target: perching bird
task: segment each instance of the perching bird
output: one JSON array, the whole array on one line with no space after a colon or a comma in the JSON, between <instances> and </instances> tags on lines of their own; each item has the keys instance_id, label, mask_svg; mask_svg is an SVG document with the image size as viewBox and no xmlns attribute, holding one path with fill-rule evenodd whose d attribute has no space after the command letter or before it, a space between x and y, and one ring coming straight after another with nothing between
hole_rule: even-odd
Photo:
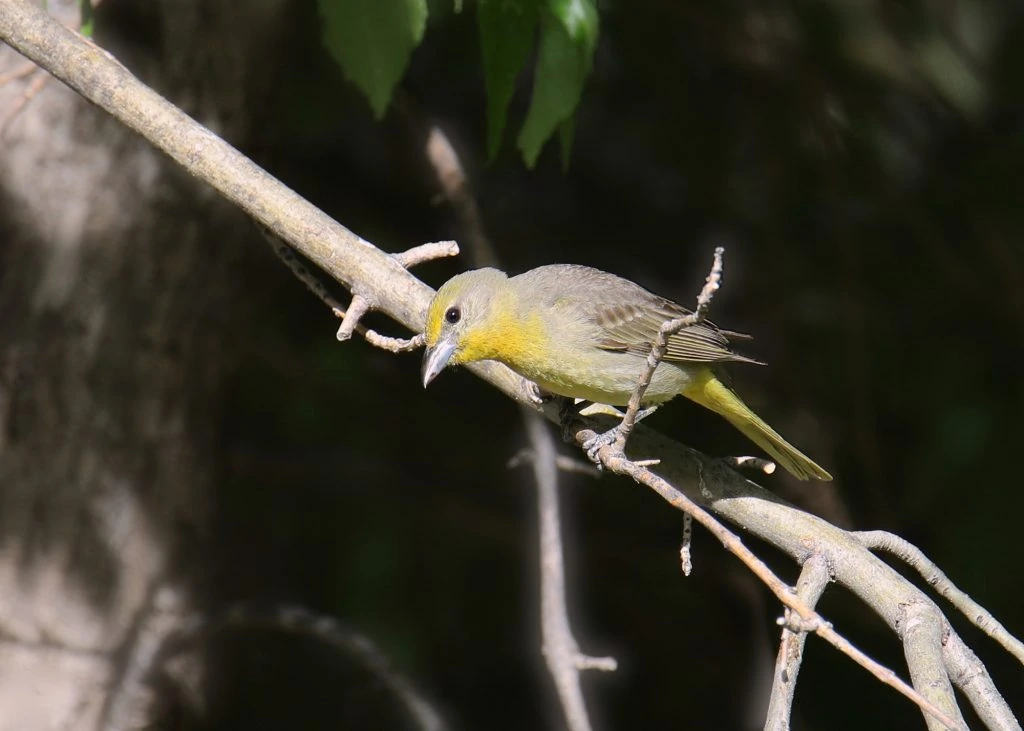
<instances>
[{"instance_id":1,"label":"perching bird","mask_svg":"<svg viewBox=\"0 0 1024 731\"><path fill-rule=\"evenodd\" d=\"M629 280L592 268L575 265L546 265L513 277L490 267L455 275L438 290L429 308L425 329L426 348L421 372L425 387L447 366L486 360L499 361L551 394L616 406L626 405L646 364L646 358L663 322L689 314L682 306L651 293ZM644 405L657 405L681 394L724 417L798 479L832 480L830 474L786 441L752 411L715 373L715 365L730 362L758 363L730 350L728 337L743 337L720 329L705 321L670 336L666 358L658 365L644 398Z\"/></svg>"}]
</instances>

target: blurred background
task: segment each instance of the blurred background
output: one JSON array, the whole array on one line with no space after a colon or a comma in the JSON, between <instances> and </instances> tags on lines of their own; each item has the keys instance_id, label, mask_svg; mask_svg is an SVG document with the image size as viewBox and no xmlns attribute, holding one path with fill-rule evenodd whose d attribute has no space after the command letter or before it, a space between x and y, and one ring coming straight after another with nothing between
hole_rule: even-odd
<instances>
[{"instance_id":1,"label":"blurred background","mask_svg":"<svg viewBox=\"0 0 1024 731\"><path fill-rule=\"evenodd\" d=\"M388 252L463 234L425 158L423 129L437 123L457 145L492 242L510 272L554 262L584 263L617 273L687 305L699 292L715 245L726 246L725 283L711 310L717 324L754 335L743 352L768 364L731 370L735 386L761 415L837 477L831 485L801 485L780 474L762 483L844 528L890 530L917 544L956 582L1019 636L1024 629L1018 524L1024 505L1019 474L1024 344L1024 134L1024 17L1018 4L980 0L690 2L602 0L599 40L579 107L568 170L554 140L528 170L513 142L530 99L531 73L518 80L503 149L490 164L475 6L430 2L430 20L390 109L380 122L325 49L317 6L308 0L145 2L105 0L97 7L95 40L146 81L346 226ZM12 599L0 613L0 653L15 671L0 680L0 728L30 728L40 709L74 696L74 729L123 712L102 690L137 672L135 656L108 656L175 599L174 611L216 619L234 607L303 607L363 634L455 729L555 729L562 723L539 651L535 499L530 471L505 465L527 443L515 404L464 371L447 372L424 392L417 354L389 355L358 341L338 344L332 314L281 265L247 219L59 83L25 73L0 88L0 290L0 578ZM776 601L703 531L695 531L693 576L679 573L680 517L656 496L626 480L563 477L572 619L585 652L616 655L618 672L585 675L584 688L597 728L759 729L778 638ZM309 634L245 619L195 631L174 650L184 669L160 673L156 726L190 729L412 729L387 685L354 656ZM916 708L832 649L810 639L796 697L794 729L922 728ZM650 426L710 455L748 454L751 446L723 420L680 400L651 417ZM905 676L901 645L883 623L841 589L832 588L820 608L856 645ZM1024 713L1024 677L1018 664L950 610L951 622L985 662L1013 709ZM471 264L464 258L425 265L414 272L434 287ZM797 578L790 560L751 540L783 578ZM25 60L3 48L1 75L19 70ZM88 649L83 659L46 664L69 647ZM369 324L394 335L407 335L379 316ZM34 83L40 87L15 115L9 113ZM74 22L74 3L50 2Z\"/></svg>"}]
</instances>

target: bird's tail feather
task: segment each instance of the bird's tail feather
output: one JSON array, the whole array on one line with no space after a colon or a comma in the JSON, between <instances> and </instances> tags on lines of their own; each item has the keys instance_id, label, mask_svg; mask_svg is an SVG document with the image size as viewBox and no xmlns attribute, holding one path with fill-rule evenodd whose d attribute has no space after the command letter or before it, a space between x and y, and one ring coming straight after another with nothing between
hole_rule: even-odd
<instances>
[{"instance_id":1,"label":"bird's tail feather","mask_svg":"<svg viewBox=\"0 0 1024 731\"><path fill-rule=\"evenodd\" d=\"M767 453L775 461L798 479L805 480L812 479L831 481L833 476L793 446L759 417L730 389L726 386L708 369L682 393L686 397L722 416Z\"/></svg>"}]
</instances>

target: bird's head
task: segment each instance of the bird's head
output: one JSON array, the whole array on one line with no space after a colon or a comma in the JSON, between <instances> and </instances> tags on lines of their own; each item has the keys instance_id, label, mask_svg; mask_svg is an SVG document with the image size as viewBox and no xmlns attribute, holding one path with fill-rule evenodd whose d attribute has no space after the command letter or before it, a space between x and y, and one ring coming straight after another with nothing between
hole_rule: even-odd
<instances>
[{"instance_id":1,"label":"bird's head","mask_svg":"<svg viewBox=\"0 0 1024 731\"><path fill-rule=\"evenodd\" d=\"M503 272L489 267L458 274L444 284L435 295L429 307L424 331L426 347L422 364L422 380L425 388L447 365L456 365L495 357L492 346L496 338L496 315L506 289L507 277Z\"/></svg>"}]
</instances>

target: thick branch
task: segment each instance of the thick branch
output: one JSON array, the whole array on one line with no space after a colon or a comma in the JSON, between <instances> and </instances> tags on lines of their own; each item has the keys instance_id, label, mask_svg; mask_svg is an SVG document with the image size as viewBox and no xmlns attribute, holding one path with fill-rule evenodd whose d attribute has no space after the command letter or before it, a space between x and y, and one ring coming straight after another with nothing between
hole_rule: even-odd
<instances>
[{"instance_id":1,"label":"thick branch","mask_svg":"<svg viewBox=\"0 0 1024 731\"><path fill-rule=\"evenodd\" d=\"M869 549L885 551L897 557L916 570L935 591L945 598L969 620L1011 654L1024 665L1024 643L1009 633L1003 625L989 612L953 583L937 565L933 562L918 548L904 539L886 531L859 531L853 534Z\"/></svg>"},{"instance_id":2,"label":"thick branch","mask_svg":"<svg viewBox=\"0 0 1024 731\"><path fill-rule=\"evenodd\" d=\"M774 672L771 693L765 726L765 731L789 731L790 721L798 674L802 663L807 634L784 625ZM827 563L821 555L814 555L805 563L797 584L797 594L810 607L814 608L831 579Z\"/></svg>"},{"instance_id":3,"label":"thick branch","mask_svg":"<svg viewBox=\"0 0 1024 731\"><path fill-rule=\"evenodd\" d=\"M0 2L0 38L140 135L300 251L307 258L377 308L415 332L420 333L432 290L403 269L399 262L333 220L211 132L143 84L103 50L53 20L38 6L22 0ZM500 365L486 363L470 366L471 370L523 403L531 402L520 377Z\"/></svg>"},{"instance_id":4,"label":"thick branch","mask_svg":"<svg viewBox=\"0 0 1024 731\"><path fill-rule=\"evenodd\" d=\"M952 685L942 654L943 634L947 628L939 609L932 603L916 602L905 607L904 638L904 648L912 681L915 687L934 704L965 727L965 722L955 701ZM944 728L936 719L926 716L925 720L930 731L940 731Z\"/></svg>"},{"instance_id":5,"label":"thick branch","mask_svg":"<svg viewBox=\"0 0 1024 731\"><path fill-rule=\"evenodd\" d=\"M988 728L997 731L1020 731L1021 727L996 687L983 663L955 632L950 631L943 645L943 656L952 682L968 699L976 712Z\"/></svg>"}]
</instances>

